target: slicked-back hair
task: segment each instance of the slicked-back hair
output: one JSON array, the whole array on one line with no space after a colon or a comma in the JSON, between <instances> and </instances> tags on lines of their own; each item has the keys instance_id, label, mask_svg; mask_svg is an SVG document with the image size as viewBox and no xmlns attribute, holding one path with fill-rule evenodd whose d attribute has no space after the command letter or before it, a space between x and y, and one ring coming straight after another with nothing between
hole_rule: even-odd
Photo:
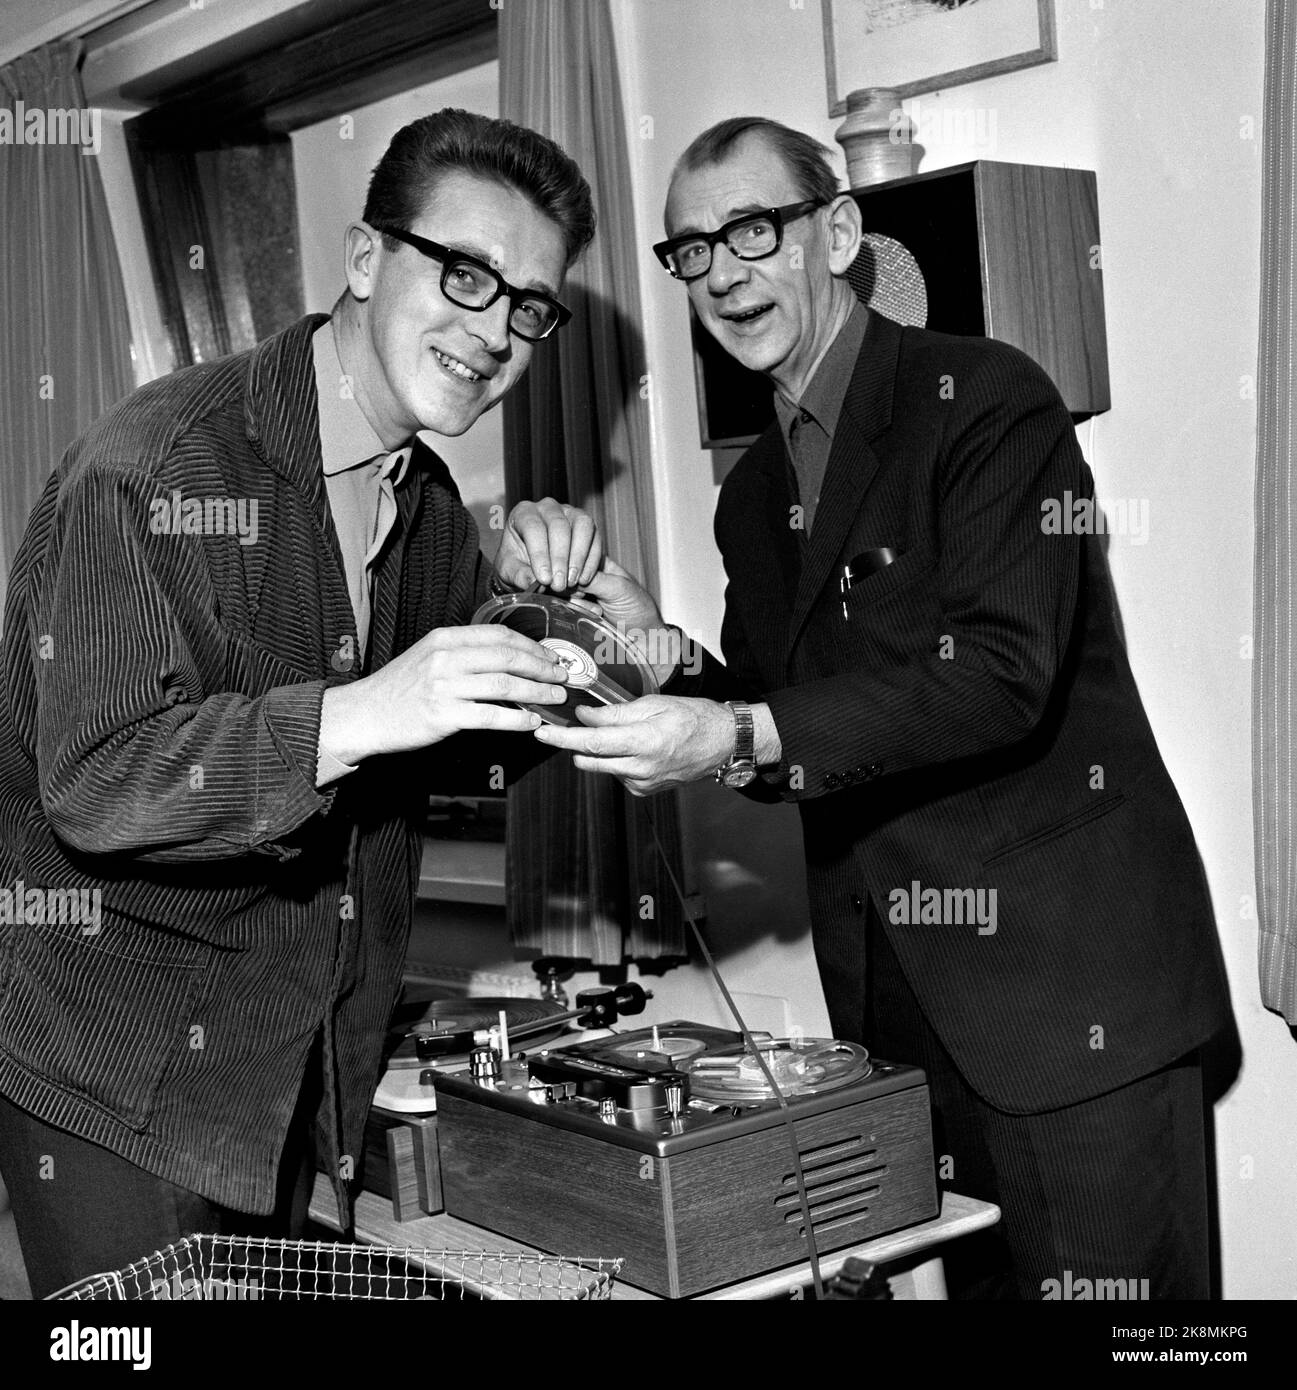
<instances>
[{"instance_id":1,"label":"slicked-back hair","mask_svg":"<svg viewBox=\"0 0 1297 1390\"><path fill-rule=\"evenodd\" d=\"M493 180L516 190L560 228L565 238L566 263L569 268L594 237L596 218L589 186L575 162L554 142L527 127L454 108L445 108L406 125L394 136L371 176L363 216L369 226L410 230L425 209L440 177L456 171ZM398 243L387 237L390 250Z\"/></svg>"},{"instance_id":2,"label":"slicked-back hair","mask_svg":"<svg viewBox=\"0 0 1297 1390\"><path fill-rule=\"evenodd\" d=\"M829 161L830 152L827 147L807 135L768 118L747 116L729 118L712 126L696 137L679 157L672 172L672 182L682 173L723 162L741 140L750 135L760 138L773 153L780 157L791 174L802 197L827 203L837 196L839 188L838 180Z\"/></svg>"}]
</instances>

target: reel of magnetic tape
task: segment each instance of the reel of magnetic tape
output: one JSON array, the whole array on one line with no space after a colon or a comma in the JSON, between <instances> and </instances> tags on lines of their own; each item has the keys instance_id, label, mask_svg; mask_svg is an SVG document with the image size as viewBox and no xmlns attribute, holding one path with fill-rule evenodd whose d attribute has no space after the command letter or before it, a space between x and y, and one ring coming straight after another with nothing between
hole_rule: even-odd
<instances>
[{"instance_id":1,"label":"reel of magnetic tape","mask_svg":"<svg viewBox=\"0 0 1297 1390\"><path fill-rule=\"evenodd\" d=\"M492 598L473 615L473 624L500 624L523 634L548 649L568 669L567 698L563 706L522 704L547 722L567 727L580 724L575 711L580 707L623 703L659 691L653 668L627 639L602 618L579 605L549 594L527 591Z\"/></svg>"},{"instance_id":2,"label":"reel of magnetic tape","mask_svg":"<svg viewBox=\"0 0 1297 1390\"><path fill-rule=\"evenodd\" d=\"M768 1071L784 1098L822 1094L867 1078L873 1071L868 1052L861 1045L830 1039L791 1038L757 1042L765 1068L744 1044L705 1050L683 1064L690 1083L690 1093L695 1099L719 1104L762 1103L778 1100L767 1076Z\"/></svg>"}]
</instances>

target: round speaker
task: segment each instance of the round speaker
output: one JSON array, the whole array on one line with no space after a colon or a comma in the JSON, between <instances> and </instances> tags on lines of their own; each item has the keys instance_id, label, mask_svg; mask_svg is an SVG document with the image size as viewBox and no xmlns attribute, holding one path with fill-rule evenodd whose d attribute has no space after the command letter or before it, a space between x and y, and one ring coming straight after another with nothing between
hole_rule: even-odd
<instances>
[{"instance_id":1,"label":"round speaker","mask_svg":"<svg viewBox=\"0 0 1297 1390\"><path fill-rule=\"evenodd\" d=\"M847 278L859 299L872 309L905 326L925 327L928 319L928 303L926 283L916 259L902 243L881 233L865 232L857 257L847 272Z\"/></svg>"}]
</instances>

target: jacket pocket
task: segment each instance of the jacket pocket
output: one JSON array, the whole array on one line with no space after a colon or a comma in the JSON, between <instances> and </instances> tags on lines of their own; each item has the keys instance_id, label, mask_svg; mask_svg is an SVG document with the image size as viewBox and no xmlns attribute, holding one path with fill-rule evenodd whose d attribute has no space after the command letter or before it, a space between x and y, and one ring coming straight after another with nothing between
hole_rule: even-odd
<instances>
[{"instance_id":1,"label":"jacket pocket","mask_svg":"<svg viewBox=\"0 0 1297 1390\"><path fill-rule=\"evenodd\" d=\"M983 867L986 868L1009 858L1046 844L1096 820L1114 810L1128 799L1124 792L1116 792L1083 809L998 849L983 860Z\"/></svg>"},{"instance_id":2,"label":"jacket pocket","mask_svg":"<svg viewBox=\"0 0 1297 1390\"><path fill-rule=\"evenodd\" d=\"M225 636L225 655L223 675L223 689L254 698L277 686L297 684L322 678L319 670L308 670L244 636L226 631Z\"/></svg>"},{"instance_id":3,"label":"jacket pocket","mask_svg":"<svg viewBox=\"0 0 1297 1390\"><path fill-rule=\"evenodd\" d=\"M888 595L905 587L933 569L933 561L929 554L917 550L902 554L891 563L856 581L840 598L846 616L854 611L865 609Z\"/></svg>"},{"instance_id":4,"label":"jacket pocket","mask_svg":"<svg viewBox=\"0 0 1297 1390\"><path fill-rule=\"evenodd\" d=\"M88 1101L137 1130L146 1126L167 1067L187 1047L192 1010L210 954L204 945L128 924L104 922L93 936L75 925L31 924L10 926L11 941L0 1031L0 1046L18 1065L52 1085Z\"/></svg>"}]
</instances>

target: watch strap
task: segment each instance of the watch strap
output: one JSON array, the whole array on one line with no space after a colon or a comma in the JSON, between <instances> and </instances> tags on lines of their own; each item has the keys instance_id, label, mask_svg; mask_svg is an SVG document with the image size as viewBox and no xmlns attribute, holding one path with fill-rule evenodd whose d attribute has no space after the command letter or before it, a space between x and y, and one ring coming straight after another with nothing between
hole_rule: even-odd
<instances>
[{"instance_id":1,"label":"watch strap","mask_svg":"<svg viewBox=\"0 0 1297 1390\"><path fill-rule=\"evenodd\" d=\"M753 763L755 750L754 721L751 707L746 701L734 700L726 702L733 715L735 723L735 747L730 763Z\"/></svg>"}]
</instances>

